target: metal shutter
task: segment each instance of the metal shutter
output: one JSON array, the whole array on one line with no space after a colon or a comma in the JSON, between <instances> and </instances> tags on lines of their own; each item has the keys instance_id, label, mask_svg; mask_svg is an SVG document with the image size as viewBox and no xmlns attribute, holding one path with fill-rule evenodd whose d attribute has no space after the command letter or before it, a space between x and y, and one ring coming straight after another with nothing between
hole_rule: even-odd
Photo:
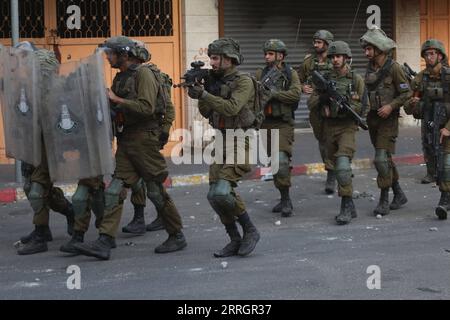
<instances>
[{"instance_id":1,"label":"metal shutter","mask_svg":"<svg viewBox=\"0 0 450 320\"><path fill-rule=\"evenodd\" d=\"M393 1L387 0L362 0L351 38L350 33L354 18L358 8L359 0L343 1L334 1L326 0L322 1L262 0L249 0L245 1L233 0L224 0L224 36L234 38L240 43L244 61L240 68L244 72L254 73L257 68L264 65L262 46L265 41L272 38L279 38L288 45L289 53L287 61L295 67L299 66L306 54L311 52L313 34L320 29L327 29L335 35L335 39L346 41L350 44L353 55L353 66L359 74L364 72L367 61L359 44L359 38L367 31L366 22L369 15L366 11L369 5L378 5L381 9L381 27L391 38L393 31ZM309 127L307 109L303 98L296 114L296 127ZM296 44L297 30L301 18L300 33Z\"/></svg>"}]
</instances>

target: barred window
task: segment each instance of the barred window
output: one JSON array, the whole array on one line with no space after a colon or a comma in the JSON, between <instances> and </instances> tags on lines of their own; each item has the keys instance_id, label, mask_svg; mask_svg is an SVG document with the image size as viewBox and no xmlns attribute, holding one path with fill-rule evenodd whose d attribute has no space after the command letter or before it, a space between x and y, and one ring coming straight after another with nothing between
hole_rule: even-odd
<instances>
[{"instance_id":1,"label":"barred window","mask_svg":"<svg viewBox=\"0 0 450 320\"><path fill-rule=\"evenodd\" d=\"M172 0L122 0L122 23L123 35L131 37L160 36L173 36L173 27Z\"/></svg>"},{"instance_id":2,"label":"barred window","mask_svg":"<svg viewBox=\"0 0 450 320\"><path fill-rule=\"evenodd\" d=\"M44 0L21 0L19 3L19 30L20 38L42 38L45 36L44 25ZM11 29L11 1L7 0L2 0L0 3L0 38L12 38Z\"/></svg>"},{"instance_id":3,"label":"barred window","mask_svg":"<svg viewBox=\"0 0 450 320\"><path fill-rule=\"evenodd\" d=\"M105 38L110 37L110 17L109 0L99 0L95 1L89 0L57 0L57 13L58 35L62 38ZM72 5L76 5L80 7L81 15L81 28L72 30L67 27L67 19L71 16L67 12L67 8Z\"/></svg>"}]
</instances>

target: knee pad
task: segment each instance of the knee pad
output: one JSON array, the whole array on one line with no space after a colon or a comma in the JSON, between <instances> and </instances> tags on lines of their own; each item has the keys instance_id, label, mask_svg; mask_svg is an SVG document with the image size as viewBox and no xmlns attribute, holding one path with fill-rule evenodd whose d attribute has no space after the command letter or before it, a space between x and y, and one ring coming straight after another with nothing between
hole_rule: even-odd
<instances>
[{"instance_id":1,"label":"knee pad","mask_svg":"<svg viewBox=\"0 0 450 320\"><path fill-rule=\"evenodd\" d=\"M163 193L163 188L162 183L157 182L153 181L149 181L151 182L147 182L147 196L154 205L158 212L162 211L164 208L166 202L166 198L164 194Z\"/></svg>"},{"instance_id":2,"label":"knee pad","mask_svg":"<svg viewBox=\"0 0 450 320\"><path fill-rule=\"evenodd\" d=\"M445 154L444 159L444 171L442 180L445 182L450 182L450 154Z\"/></svg>"},{"instance_id":3,"label":"knee pad","mask_svg":"<svg viewBox=\"0 0 450 320\"><path fill-rule=\"evenodd\" d=\"M29 194L31 189L31 183L30 179L26 178L24 182L23 190L25 194L27 197L28 198L29 198Z\"/></svg>"},{"instance_id":4,"label":"knee pad","mask_svg":"<svg viewBox=\"0 0 450 320\"><path fill-rule=\"evenodd\" d=\"M339 185L344 186L350 185L352 181L352 172L350 160L348 157L343 156L337 158L336 163L335 169L336 173L336 178L339 184Z\"/></svg>"},{"instance_id":5,"label":"knee pad","mask_svg":"<svg viewBox=\"0 0 450 320\"><path fill-rule=\"evenodd\" d=\"M382 177L386 177L389 176L390 172L390 168L388 156L389 156L387 150L381 149L377 149L376 152L374 163L375 167L378 172Z\"/></svg>"},{"instance_id":6,"label":"knee pad","mask_svg":"<svg viewBox=\"0 0 450 320\"><path fill-rule=\"evenodd\" d=\"M290 171L290 159L287 153L285 152L280 152L279 155L279 169L277 174L277 177L281 178L285 178L289 177Z\"/></svg>"},{"instance_id":7,"label":"knee pad","mask_svg":"<svg viewBox=\"0 0 450 320\"><path fill-rule=\"evenodd\" d=\"M45 193L44 186L38 183L34 182L31 183L30 191L28 195L28 198L31 206L34 212L37 213L41 211L44 208L45 204L45 199L44 195Z\"/></svg>"},{"instance_id":8,"label":"knee pad","mask_svg":"<svg viewBox=\"0 0 450 320\"><path fill-rule=\"evenodd\" d=\"M74 212L76 216L79 216L84 215L88 207L89 191L89 187L82 185L78 185L76 191L72 197L72 203Z\"/></svg>"},{"instance_id":9,"label":"knee pad","mask_svg":"<svg viewBox=\"0 0 450 320\"><path fill-rule=\"evenodd\" d=\"M232 187L230 182L226 180L221 179L211 186L210 192L208 194L208 199L211 205L216 211L223 212L229 212L235 209L236 202L235 198L232 194Z\"/></svg>"},{"instance_id":10,"label":"knee pad","mask_svg":"<svg viewBox=\"0 0 450 320\"><path fill-rule=\"evenodd\" d=\"M114 178L111 182L107 189L105 191L105 209L109 210L119 205L120 201L120 195L122 191L124 184L122 180Z\"/></svg>"},{"instance_id":11,"label":"knee pad","mask_svg":"<svg viewBox=\"0 0 450 320\"><path fill-rule=\"evenodd\" d=\"M132 185L131 186L132 193L136 193L140 192L144 187L145 189L145 185L144 182L142 178L140 178L137 182Z\"/></svg>"}]
</instances>

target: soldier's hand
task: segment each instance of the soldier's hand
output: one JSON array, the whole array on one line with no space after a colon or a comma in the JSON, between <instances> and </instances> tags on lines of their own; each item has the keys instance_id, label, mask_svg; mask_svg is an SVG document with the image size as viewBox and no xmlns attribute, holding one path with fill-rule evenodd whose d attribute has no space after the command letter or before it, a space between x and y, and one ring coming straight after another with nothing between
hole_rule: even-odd
<instances>
[{"instance_id":1,"label":"soldier's hand","mask_svg":"<svg viewBox=\"0 0 450 320\"><path fill-rule=\"evenodd\" d=\"M442 144L445 137L450 137L450 131L448 129L444 128L442 130L441 128L440 144Z\"/></svg>"},{"instance_id":2,"label":"soldier's hand","mask_svg":"<svg viewBox=\"0 0 450 320\"><path fill-rule=\"evenodd\" d=\"M303 92L306 94L311 94L313 93L313 89L312 86L308 85L304 85L303 88Z\"/></svg>"},{"instance_id":3,"label":"soldier's hand","mask_svg":"<svg viewBox=\"0 0 450 320\"><path fill-rule=\"evenodd\" d=\"M421 99L418 97L412 97L410 101L411 105L414 107L416 106L418 102L420 102Z\"/></svg>"},{"instance_id":4,"label":"soldier's hand","mask_svg":"<svg viewBox=\"0 0 450 320\"><path fill-rule=\"evenodd\" d=\"M389 117L393 110L392 106L390 105L385 105L378 110L378 114L381 118L385 119Z\"/></svg>"},{"instance_id":5,"label":"soldier's hand","mask_svg":"<svg viewBox=\"0 0 450 320\"><path fill-rule=\"evenodd\" d=\"M195 99L200 99L202 96L204 92L204 89L199 85L195 85L191 87L190 87L188 91L188 94L190 98Z\"/></svg>"},{"instance_id":6,"label":"soldier's hand","mask_svg":"<svg viewBox=\"0 0 450 320\"><path fill-rule=\"evenodd\" d=\"M107 93L108 97L111 101L113 103L117 104L121 104L123 101L123 99L117 96L112 90L108 89L107 88Z\"/></svg>"}]
</instances>

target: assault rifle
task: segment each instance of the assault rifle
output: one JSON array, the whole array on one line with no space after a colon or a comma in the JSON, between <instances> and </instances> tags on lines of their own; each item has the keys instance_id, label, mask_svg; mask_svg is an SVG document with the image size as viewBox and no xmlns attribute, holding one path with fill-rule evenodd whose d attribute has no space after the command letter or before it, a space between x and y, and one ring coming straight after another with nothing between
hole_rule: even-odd
<instances>
[{"instance_id":1,"label":"assault rifle","mask_svg":"<svg viewBox=\"0 0 450 320\"><path fill-rule=\"evenodd\" d=\"M364 130L368 130L367 124L363 118L354 110L353 110L351 106L347 100L347 98L339 94L336 89L336 83L333 81L327 81L322 75L322 74L317 71L313 71L312 78L313 83L316 87L316 89L327 94L330 100L334 101L338 105L341 110L345 110L350 113L353 118L358 125L360 127Z\"/></svg>"},{"instance_id":2,"label":"assault rifle","mask_svg":"<svg viewBox=\"0 0 450 320\"><path fill-rule=\"evenodd\" d=\"M416 72L405 62L403 65L403 68L405 72L405 74L410 82L416 77L418 73Z\"/></svg>"},{"instance_id":3,"label":"assault rifle","mask_svg":"<svg viewBox=\"0 0 450 320\"><path fill-rule=\"evenodd\" d=\"M196 84L204 84L209 72L209 69L202 68L205 64L201 61L195 61L191 63L191 69L187 71L183 77L180 78L185 81L183 83L177 84L172 87L176 88L186 88L194 86Z\"/></svg>"}]
</instances>

